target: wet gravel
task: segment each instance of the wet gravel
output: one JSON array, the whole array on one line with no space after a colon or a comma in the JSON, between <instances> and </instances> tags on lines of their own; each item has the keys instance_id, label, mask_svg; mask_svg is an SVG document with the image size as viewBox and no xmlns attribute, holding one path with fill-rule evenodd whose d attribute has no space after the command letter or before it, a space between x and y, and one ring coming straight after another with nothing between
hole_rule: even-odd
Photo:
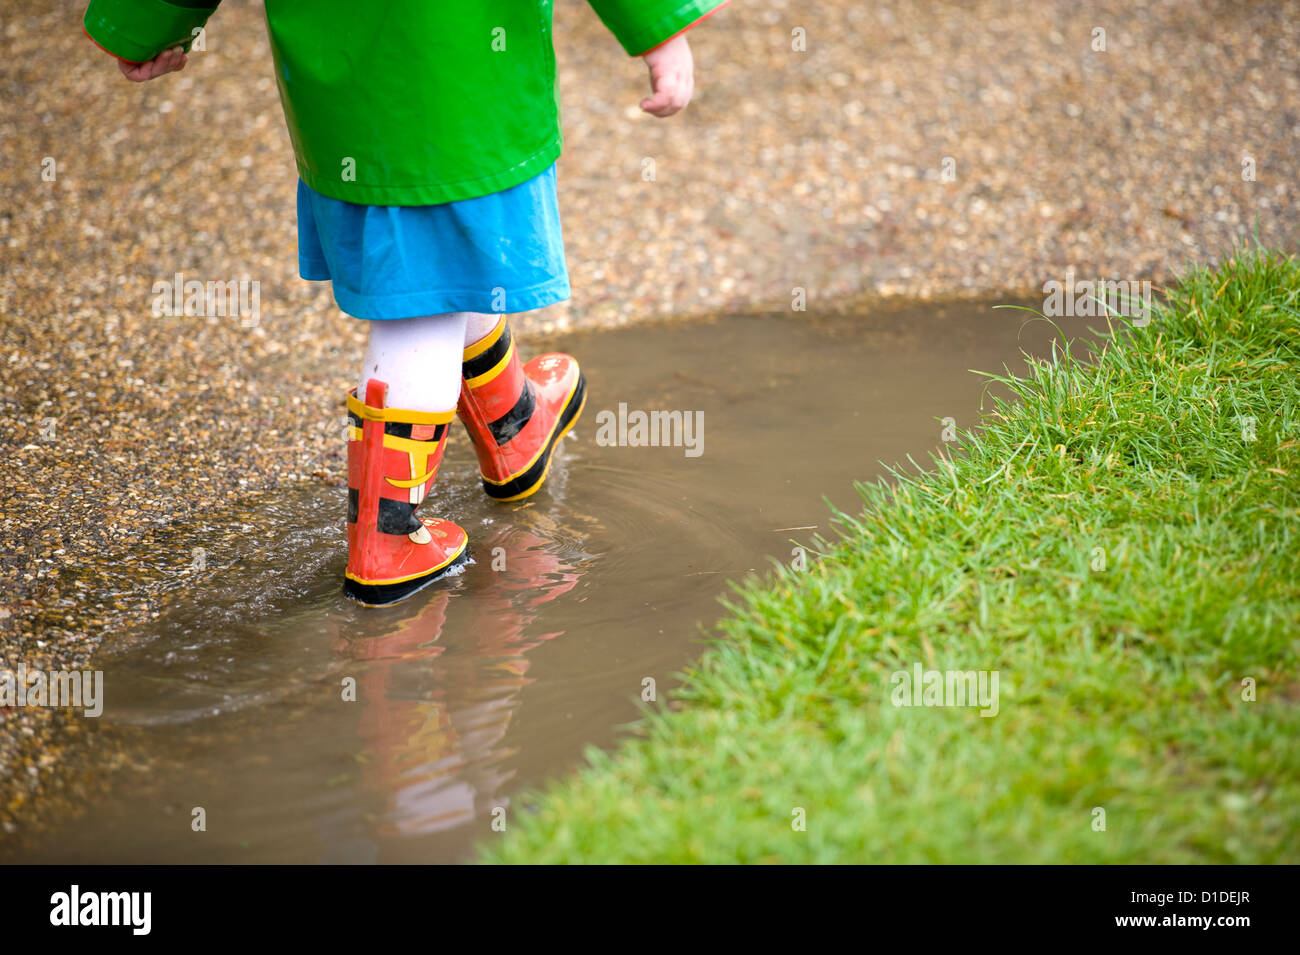
<instances>
[{"instance_id":1,"label":"wet gravel","mask_svg":"<svg viewBox=\"0 0 1300 955\"><path fill-rule=\"evenodd\" d=\"M676 315L788 308L800 289L812 311L887 297L942 298L1030 292L1066 275L1166 280L1188 261L1213 261L1254 229L1266 245L1295 247L1300 156L1300 4L1292 2L1006 2L735 2L691 35L697 66L697 99L683 115L661 122L636 110L646 80L580 0L557 0L555 21L567 147L558 176L575 301L519 319L521 331L537 333ZM341 399L364 339L358 323L338 314L327 291L296 278L293 155L282 122L259 5L226 0L185 72L143 85L129 84L79 30L83 3L33 2L0 14L0 343L3 479L0 483L0 665L78 668L186 580L258 541L255 496L295 482L342 479ZM63 712L0 709L0 838L89 797L86 779L58 770L68 746L114 763L108 737ZM260 320L153 316L154 284L179 274L202 280L260 282Z\"/></svg>"}]
</instances>

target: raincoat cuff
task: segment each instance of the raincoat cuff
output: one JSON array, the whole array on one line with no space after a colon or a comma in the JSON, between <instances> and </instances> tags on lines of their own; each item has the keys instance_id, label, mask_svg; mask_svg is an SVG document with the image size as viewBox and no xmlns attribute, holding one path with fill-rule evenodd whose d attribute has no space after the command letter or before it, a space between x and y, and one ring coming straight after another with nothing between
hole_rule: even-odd
<instances>
[{"instance_id":1,"label":"raincoat cuff","mask_svg":"<svg viewBox=\"0 0 1300 955\"><path fill-rule=\"evenodd\" d=\"M628 54L639 57L687 30L726 4L728 0L637 0L589 0L590 4L607 27L615 36Z\"/></svg>"},{"instance_id":2,"label":"raincoat cuff","mask_svg":"<svg viewBox=\"0 0 1300 955\"><path fill-rule=\"evenodd\" d=\"M180 45L187 53L198 32L216 10L220 0L176 0L91 0L84 17L85 32L100 48L121 60L132 63L145 62L167 49Z\"/></svg>"}]
</instances>

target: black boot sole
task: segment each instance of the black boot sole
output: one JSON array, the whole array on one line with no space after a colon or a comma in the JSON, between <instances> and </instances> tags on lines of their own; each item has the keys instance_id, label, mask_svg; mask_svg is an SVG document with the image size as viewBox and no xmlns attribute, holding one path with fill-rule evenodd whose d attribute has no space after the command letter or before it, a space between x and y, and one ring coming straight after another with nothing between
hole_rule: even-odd
<instances>
[{"instance_id":1,"label":"black boot sole","mask_svg":"<svg viewBox=\"0 0 1300 955\"><path fill-rule=\"evenodd\" d=\"M345 577L343 590L347 596L368 607L379 607L391 605L403 601L426 587L448 575L452 570L467 562L470 556L468 545L458 555L449 562L426 575L408 580L391 583L380 583L364 584Z\"/></svg>"}]
</instances>

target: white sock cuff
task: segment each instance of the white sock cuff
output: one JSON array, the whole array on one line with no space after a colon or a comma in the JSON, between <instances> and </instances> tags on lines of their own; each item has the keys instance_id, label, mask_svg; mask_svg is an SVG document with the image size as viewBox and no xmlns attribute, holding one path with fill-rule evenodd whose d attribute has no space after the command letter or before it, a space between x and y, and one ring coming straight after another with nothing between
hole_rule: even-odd
<instances>
[{"instance_id":1,"label":"white sock cuff","mask_svg":"<svg viewBox=\"0 0 1300 955\"><path fill-rule=\"evenodd\" d=\"M465 312L466 320L464 343L466 348L482 339L491 333L503 316L499 313L493 314L485 313Z\"/></svg>"},{"instance_id":2,"label":"white sock cuff","mask_svg":"<svg viewBox=\"0 0 1300 955\"><path fill-rule=\"evenodd\" d=\"M458 312L407 319L374 320L369 323L369 342L358 378L358 394L364 399L366 383L373 378L388 384L388 406L419 411L444 411L456 408L461 386L461 366L463 357L466 313Z\"/></svg>"}]
</instances>

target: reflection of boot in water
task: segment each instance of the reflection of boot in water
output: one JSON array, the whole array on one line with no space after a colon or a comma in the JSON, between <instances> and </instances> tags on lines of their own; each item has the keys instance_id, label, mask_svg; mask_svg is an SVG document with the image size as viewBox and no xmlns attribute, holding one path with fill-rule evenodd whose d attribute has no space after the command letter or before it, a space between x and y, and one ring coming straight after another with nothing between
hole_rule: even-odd
<instances>
[{"instance_id":1,"label":"reflection of boot in water","mask_svg":"<svg viewBox=\"0 0 1300 955\"><path fill-rule=\"evenodd\" d=\"M445 684L457 691L449 702L448 713L467 758L462 776L471 782L477 797L477 817L486 817L496 808L508 809L509 797L499 795L515 774L506 762L516 751L500 746L519 701L519 691L530 682L526 652L544 641L562 635L562 631L526 636L525 631L536 619L542 606L575 588L582 571L569 560L554 553L554 544L521 529L500 533L489 546L503 548L506 569L492 574L490 591L460 603L468 618L457 623L475 636L473 654L449 654L440 661Z\"/></svg>"},{"instance_id":2,"label":"reflection of boot in water","mask_svg":"<svg viewBox=\"0 0 1300 955\"><path fill-rule=\"evenodd\" d=\"M381 637L337 640L338 651L365 664L358 677L357 698L361 710L359 733L364 744L363 785L380 793L386 807L377 836L383 838L433 833L467 824L509 803L497 794L514 774L505 764L514 752L502 746L528 666L523 653L557 633L527 638L524 632L537 615L537 608L574 588L580 573L567 559L552 552L554 546L524 530L504 530L487 545L504 549L507 570L484 577L485 589L475 594L438 594L426 602L413 601L412 612ZM449 608L457 637L440 642Z\"/></svg>"},{"instance_id":3,"label":"reflection of boot in water","mask_svg":"<svg viewBox=\"0 0 1300 955\"><path fill-rule=\"evenodd\" d=\"M577 420L585 402L585 380L575 360L569 355L551 352L521 364L507 321L503 315L492 332L464 350L462 391L457 410L476 449L484 491L495 500L512 501L528 497L543 486L558 442Z\"/></svg>"}]
</instances>

